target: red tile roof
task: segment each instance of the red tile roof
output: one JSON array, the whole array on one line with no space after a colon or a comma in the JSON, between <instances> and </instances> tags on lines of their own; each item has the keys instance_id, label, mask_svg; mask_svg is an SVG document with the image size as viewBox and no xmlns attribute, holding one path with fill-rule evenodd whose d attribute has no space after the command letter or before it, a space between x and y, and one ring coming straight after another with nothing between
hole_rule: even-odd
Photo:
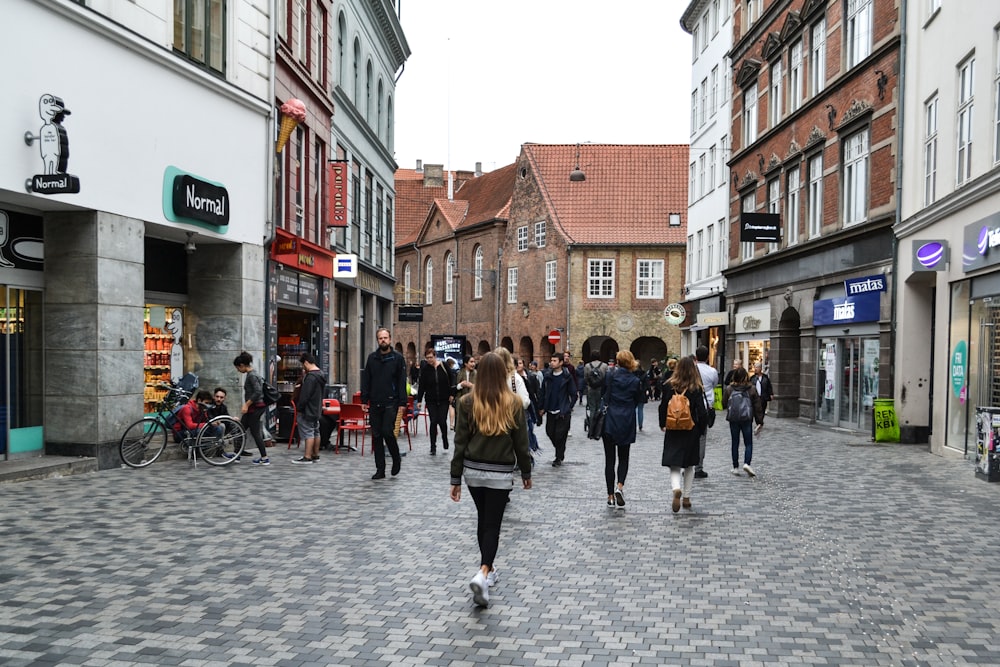
<instances>
[{"instance_id":1,"label":"red tile roof","mask_svg":"<svg viewBox=\"0 0 1000 667\"><path fill-rule=\"evenodd\" d=\"M517 164L513 163L464 183L456 195L456 199L460 199L469 202L468 214L459 228L465 228L484 222L500 219L504 220L508 219Z\"/></svg>"},{"instance_id":2,"label":"red tile roof","mask_svg":"<svg viewBox=\"0 0 1000 667\"><path fill-rule=\"evenodd\" d=\"M586 176L583 182L571 182L568 175L577 165L577 145L523 144L523 151L529 161L553 216L553 221L570 243L618 245L626 244L655 245L686 243L688 192L688 145L629 145L579 144L579 166ZM668 223L670 213L680 213L682 225L670 227Z\"/></svg>"},{"instance_id":3,"label":"red tile roof","mask_svg":"<svg viewBox=\"0 0 1000 667\"><path fill-rule=\"evenodd\" d=\"M424 172L411 169L397 169L394 177L396 197L395 204L395 230L396 246L405 245L413 242L427 218L432 202L437 198L447 198L447 176L443 186L435 187L423 187Z\"/></svg>"}]
</instances>

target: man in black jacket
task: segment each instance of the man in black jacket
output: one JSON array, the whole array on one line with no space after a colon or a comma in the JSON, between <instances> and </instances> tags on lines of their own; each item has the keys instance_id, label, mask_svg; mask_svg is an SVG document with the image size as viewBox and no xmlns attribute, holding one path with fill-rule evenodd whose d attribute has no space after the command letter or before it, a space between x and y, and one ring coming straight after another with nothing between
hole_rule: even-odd
<instances>
[{"instance_id":1,"label":"man in black jacket","mask_svg":"<svg viewBox=\"0 0 1000 667\"><path fill-rule=\"evenodd\" d=\"M542 387L542 409L545 413L546 433L553 445L555 452L555 458L551 464L555 467L561 466L565 457L566 441L570 427L572 410L577 401L578 393L575 370L572 365L563 366L563 356L556 353L550 357L550 373L546 375Z\"/></svg>"},{"instance_id":2,"label":"man in black jacket","mask_svg":"<svg viewBox=\"0 0 1000 667\"><path fill-rule=\"evenodd\" d=\"M423 402L426 409L429 422L430 446L430 455L436 455L437 432L440 427L444 450L449 449L448 434L448 414L452 392L453 382L451 374L437 357L434 348L428 348L425 353L426 363L421 367L418 393L415 400L417 404Z\"/></svg>"},{"instance_id":3,"label":"man in black jacket","mask_svg":"<svg viewBox=\"0 0 1000 667\"><path fill-rule=\"evenodd\" d=\"M322 406L322 400L325 394L326 380L322 372L317 365L315 356L309 353L301 353L300 361L306 372L303 377L296 404L297 418L296 423L299 437L303 444L304 452L302 457L291 461L296 464L312 464L319 459L319 448L320 438L319 423Z\"/></svg>"},{"instance_id":4,"label":"man in black jacket","mask_svg":"<svg viewBox=\"0 0 1000 667\"><path fill-rule=\"evenodd\" d=\"M395 431L397 413L402 419L408 400L406 389L406 365L403 356L392 349L390 332L382 326L376 333L378 348L369 355L362 375L361 400L369 405L369 417L377 472L372 476L372 480L385 479L385 447L387 447L393 460L391 474L395 476L400 472L401 458Z\"/></svg>"}]
</instances>

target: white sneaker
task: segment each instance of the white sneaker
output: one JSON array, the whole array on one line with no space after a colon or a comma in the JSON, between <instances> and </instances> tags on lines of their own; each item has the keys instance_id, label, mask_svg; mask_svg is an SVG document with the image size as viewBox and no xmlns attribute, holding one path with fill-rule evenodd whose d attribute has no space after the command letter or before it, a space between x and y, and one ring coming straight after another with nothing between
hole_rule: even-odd
<instances>
[{"instance_id":1,"label":"white sneaker","mask_svg":"<svg viewBox=\"0 0 1000 667\"><path fill-rule=\"evenodd\" d=\"M756 476L754 471L750 465L750 464L746 463L743 465L743 469L747 474L750 478L752 478Z\"/></svg>"},{"instance_id":2,"label":"white sneaker","mask_svg":"<svg viewBox=\"0 0 1000 667\"><path fill-rule=\"evenodd\" d=\"M469 586L473 594L473 599L476 605L483 607L488 607L489 603L489 585L486 576L479 570L470 582Z\"/></svg>"},{"instance_id":3,"label":"white sneaker","mask_svg":"<svg viewBox=\"0 0 1000 667\"><path fill-rule=\"evenodd\" d=\"M486 579L488 586L491 588L497 584L498 578L498 574L496 569L494 568L487 574Z\"/></svg>"},{"instance_id":4,"label":"white sneaker","mask_svg":"<svg viewBox=\"0 0 1000 667\"><path fill-rule=\"evenodd\" d=\"M740 476L740 468L736 467L735 466L732 470L732 474L736 476Z\"/></svg>"}]
</instances>

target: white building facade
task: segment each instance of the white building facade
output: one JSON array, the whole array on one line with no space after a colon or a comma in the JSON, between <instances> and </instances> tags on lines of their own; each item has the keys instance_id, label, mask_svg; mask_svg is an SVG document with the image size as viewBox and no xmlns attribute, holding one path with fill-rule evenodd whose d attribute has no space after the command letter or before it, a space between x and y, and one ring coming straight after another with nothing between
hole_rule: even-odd
<instances>
[{"instance_id":1,"label":"white building facade","mask_svg":"<svg viewBox=\"0 0 1000 667\"><path fill-rule=\"evenodd\" d=\"M134 3L111 0L7 0L0 23L0 55L6 63L5 104L0 105L0 128L7 139L0 169L0 381L0 461L53 453L96 456L101 467L118 467L117 442L126 425L152 410L162 392L156 385L190 372L199 375L202 387L224 386L237 398L241 387L231 360L244 349L259 357L262 351L264 250L270 204L272 26L268 2L247 0L178 0L172 3Z\"/></svg>"},{"instance_id":2,"label":"white building facade","mask_svg":"<svg viewBox=\"0 0 1000 667\"><path fill-rule=\"evenodd\" d=\"M688 228L684 303L690 325L682 335L681 354L693 354L700 344L709 347L709 364L719 367L727 354L723 348L728 321L725 302L725 279L721 273L728 265L729 224L728 219L730 176L726 165L730 154L730 98L731 70L728 53L732 46L731 4L722 0L692 0L682 16L681 27L692 36L691 132L690 141Z\"/></svg>"},{"instance_id":3,"label":"white building facade","mask_svg":"<svg viewBox=\"0 0 1000 667\"><path fill-rule=\"evenodd\" d=\"M906 17L904 120L902 135L902 191L900 220L895 227L899 279L896 293L895 406L901 428L922 429L934 453L977 459L977 412L985 415L985 432L991 431L991 414L1000 410L1000 270L1000 30L1000 5L986 0L965 3L911 2Z\"/></svg>"}]
</instances>

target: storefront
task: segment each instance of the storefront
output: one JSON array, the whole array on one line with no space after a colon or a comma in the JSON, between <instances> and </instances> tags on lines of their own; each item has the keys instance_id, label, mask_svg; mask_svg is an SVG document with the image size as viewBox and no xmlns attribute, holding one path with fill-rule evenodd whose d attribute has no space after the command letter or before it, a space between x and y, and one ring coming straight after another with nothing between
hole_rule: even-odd
<instances>
[{"instance_id":1,"label":"storefront","mask_svg":"<svg viewBox=\"0 0 1000 667\"><path fill-rule=\"evenodd\" d=\"M882 297L887 281L885 275L845 281L847 295L817 300L813 305L813 322L817 340L816 405L816 421L828 425L864 431L871 431L873 400L879 396L880 351L879 323ZM852 287L859 284L872 286L869 291L860 291Z\"/></svg>"},{"instance_id":2,"label":"storefront","mask_svg":"<svg viewBox=\"0 0 1000 667\"><path fill-rule=\"evenodd\" d=\"M331 326L330 311L333 262L334 255L330 251L278 229L277 237L272 247L272 266L271 279L276 353L274 375L279 391L290 394L302 375L303 369L299 358L302 353L310 353L316 356L321 369L330 373L330 340Z\"/></svg>"},{"instance_id":3,"label":"storefront","mask_svg":"<svg viewBox=\"0 0 1000 667\"><path fill-rule=\"evenodd\" d=\"M767 301L742 303L734 316L735 344L734 359L739 359L748 373L752 374L754 364L761 362L766 372L770 363L770 345L771 311L770 306Z\"/></svg>"}]
</instances>

